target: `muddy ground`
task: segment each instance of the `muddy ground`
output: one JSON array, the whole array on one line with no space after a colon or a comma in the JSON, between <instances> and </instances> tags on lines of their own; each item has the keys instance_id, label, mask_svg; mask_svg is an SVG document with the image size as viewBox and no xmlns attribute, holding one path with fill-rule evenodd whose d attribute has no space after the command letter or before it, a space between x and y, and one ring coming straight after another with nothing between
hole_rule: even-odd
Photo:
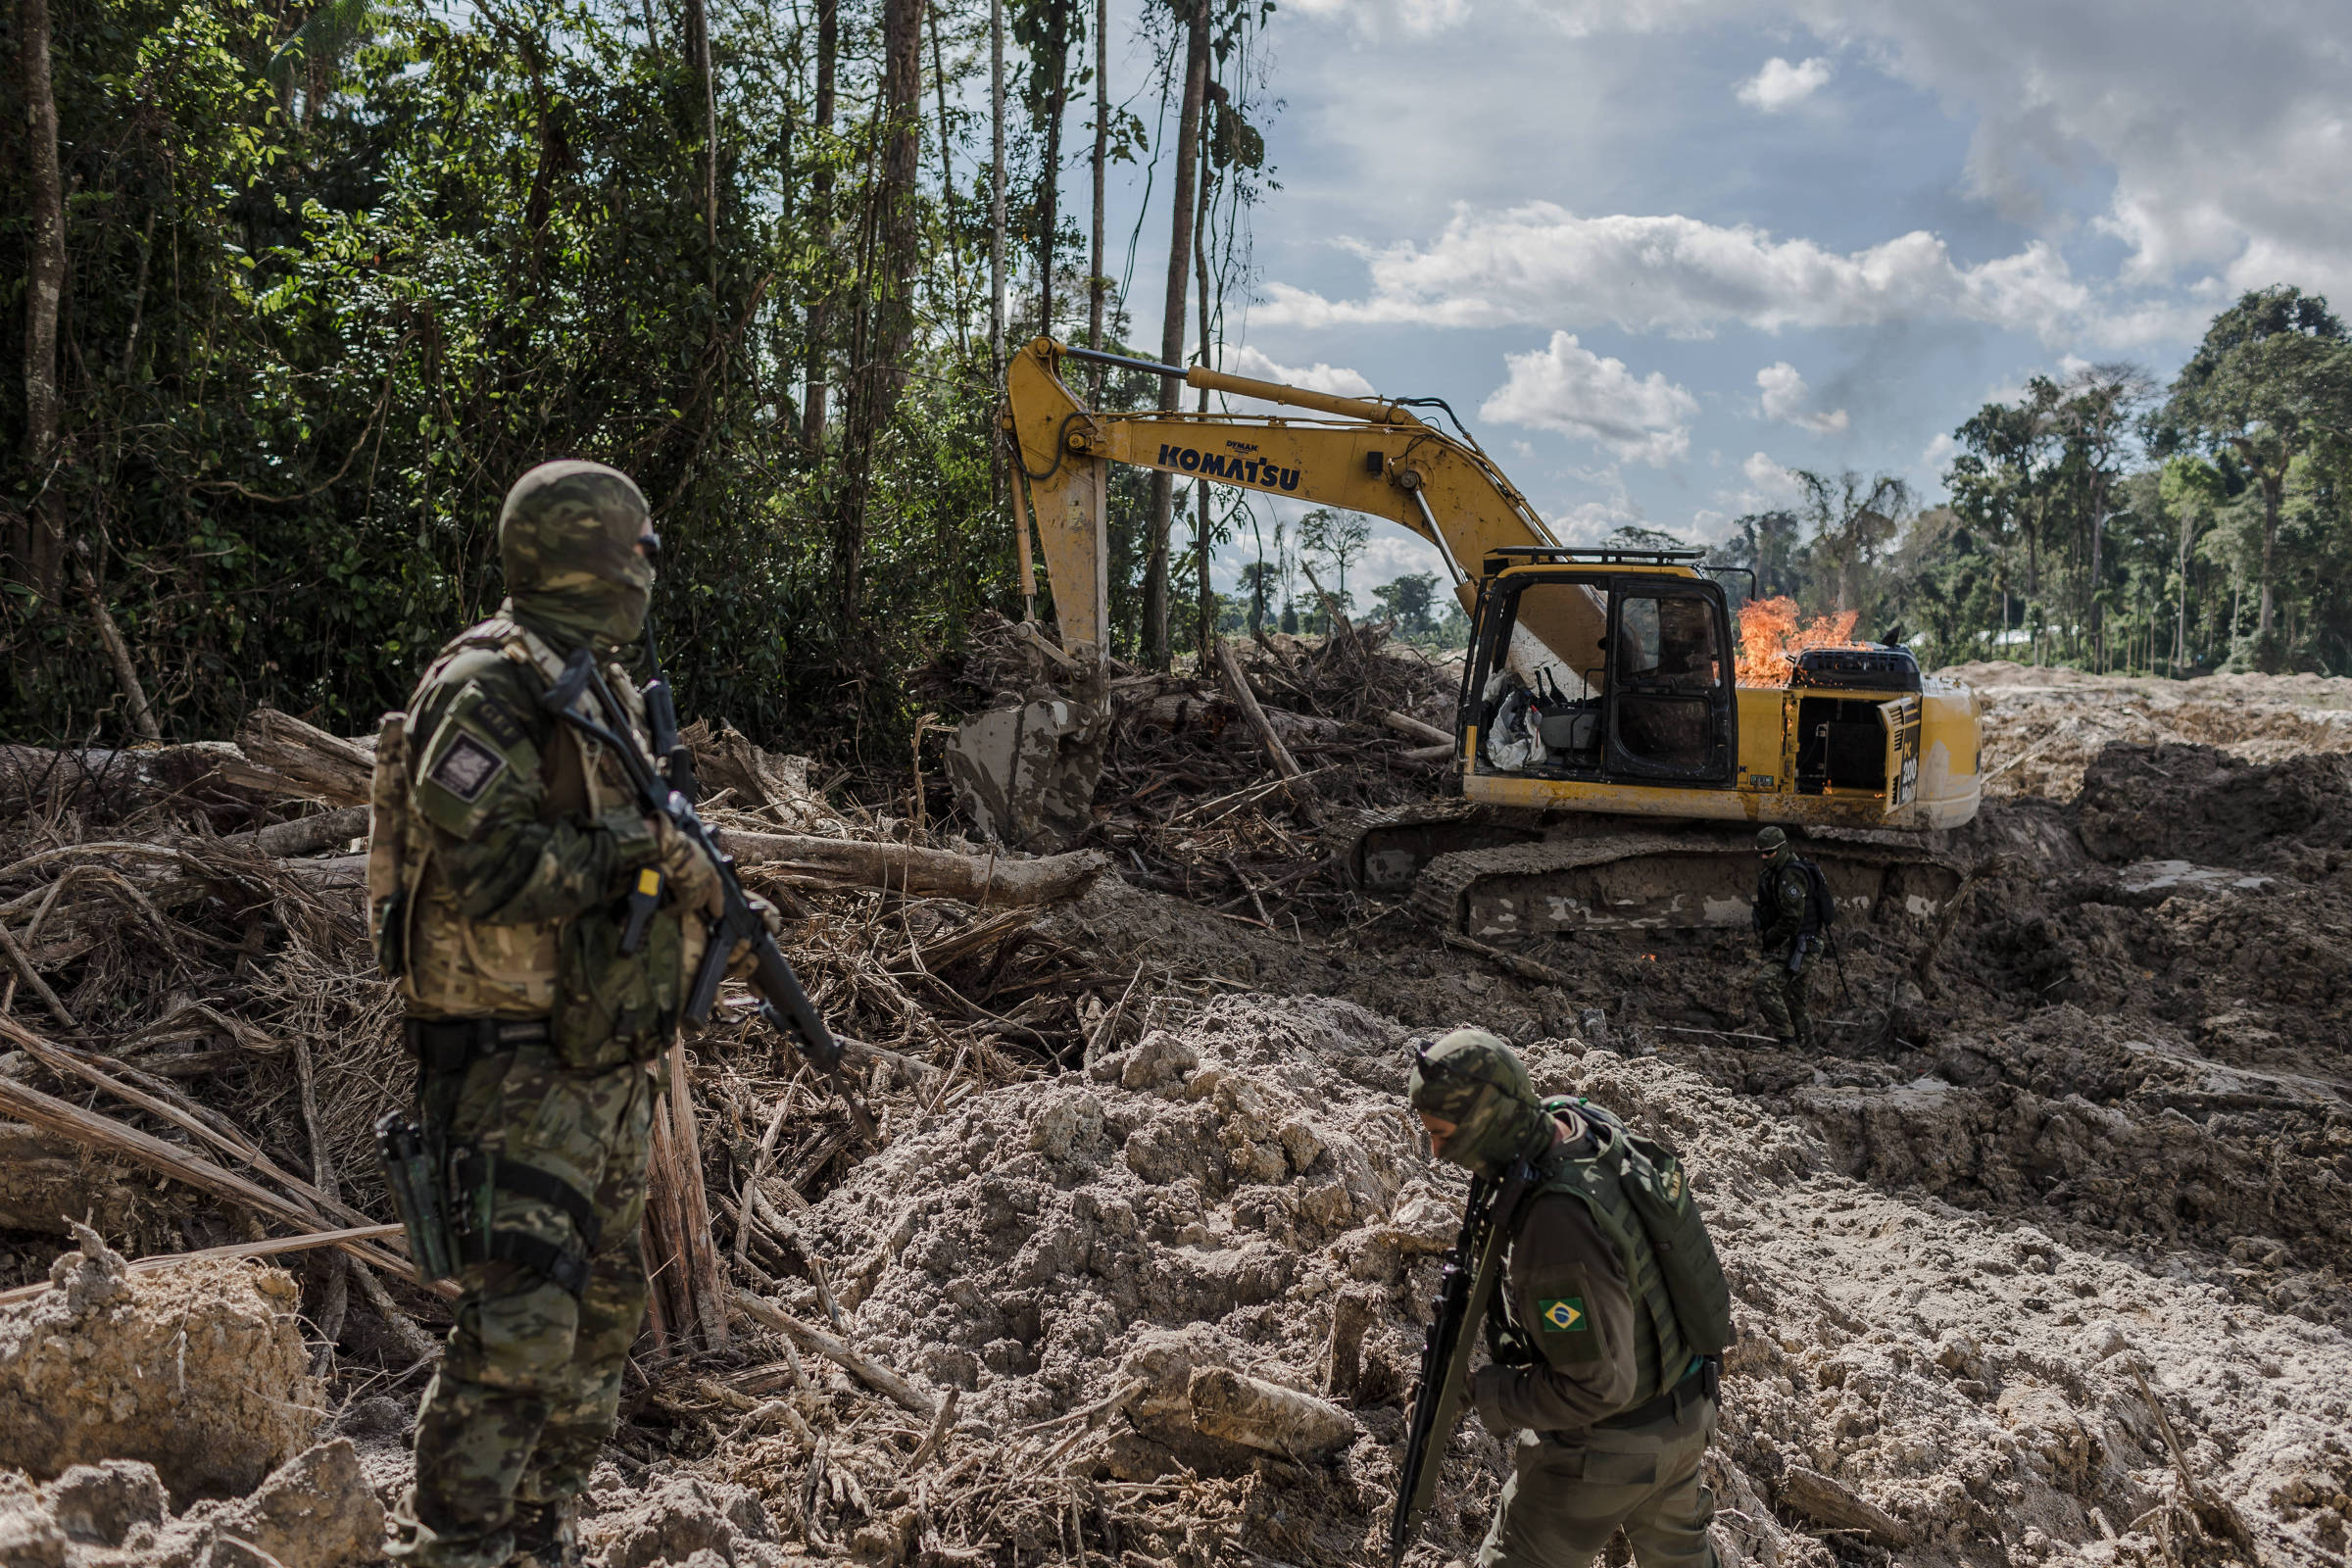
<instances>
[{"instance_id":1,"label":"muddy ground","mask_svg":"<svg viewBox=\"0 0 2352 1568\"><path fill-rule=\"evenodd\" d=\"M753 1332L729 1361L644 1368L582 1534L598 1568L847 1560L912 1563L1335 1564L1381 1560L1421 1312L1461 1196L1399 1107L1407 1040L1472 1022L1518 1042L1545 1090L1584 1092L1662 1130L1685 1152L1734 1280L1740 1322L1710 1475L1727 1563L2344 1563L2352 1505L2352 682L2112 682L1973 670L1984 695L1994 800L1947 848L1977 869L1956 918L1849 928L1815 990L1826 1049L1805 1058L1747 1033L1748 948L1737 932L1542 940L1523 949L1569 981L1542 986L1432 942L1402 911L1369 904L1285 934L1108 877L1043 928L1106 970L1152 975L1099 1051L1065 1070L892 1113L890 1147L810 1181L798 1230L822 1267L843 1339L956 1407L931 1419L820 1363L804 1386ZM378 1502L403 1484L401 1445L420 1380L395 1347L369 1348L356 1296L341 1352L317 1353L321 1275L297 1269L303 1316L283 1315L325 1378L308 1432L272 1432L246 1469L298 1461L303 1439L342 1441ZM0 1560L123 1562L163 1558L49 1526L97 1483L49 1459L0 1455L29 1477L0 1488ZM1446 1486L1415 1563L1466 1557L1486 1523L1506 1458L1472 1417L1449 1449ZM1206 1414L1235 1387L1299 1391L1320 1401L1276 1447L1234 1438ZM780 1300L809 1322L827 1315L813 1279L780 1270ZM134 1538L189 1555L199 1531L164 1512ZM1332 1357L1340 1317L1366 1324L1360 1350Z\"/></svg>"}]
</instances>

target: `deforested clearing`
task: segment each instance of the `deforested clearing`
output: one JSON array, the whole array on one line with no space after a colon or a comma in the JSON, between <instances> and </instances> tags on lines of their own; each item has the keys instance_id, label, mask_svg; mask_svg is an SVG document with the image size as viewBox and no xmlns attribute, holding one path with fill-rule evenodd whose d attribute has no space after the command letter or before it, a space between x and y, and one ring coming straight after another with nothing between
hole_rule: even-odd
<instances>
[{"instance_id":1,"label":"deforested clearing","mask_svg":"<svg viewBox=\"0 0 2352 1568\"><path fill-rule=\"evenodd\" d=\"M1557 978L1438 944L1406 914L1310 877L1287 889L1273 872L1301 831L1277 794L1211 824L1163 829L1051 903L975 906L804 871L765 874L791 914L788 946L838 1029L884 1129L865 1147L763 1027L740 1018L696 1039L682 1082L703 1131L701 1177L734 1303L725 1348L642 1345L626 1381L621 1427L589 1489L581 1546L596 1568L798 1561L1310 1565L1375 1561L1389 1515L1428 1299L1460 1217L1461 1179L1436 1163L1402 1099L1410 1040L1476 1023L1508 1037L1545 1093L1573 1093L1656 1129L1683 1153L1735 1288L1721 1431L1706 1468L1726 1562L2340 1562L2352 1510L2352 1103L2345 1097L2352 782L2332 748L2247 754L2308 722L2247 707L2234 737L2114 739L2051 791L1993 801L1951 850L1972 871L1960 918L1864 924L1818 989L1828 1046L1817 1057L1753 1038L1743 999L1752 957L1736 933L1599 933L1513 946ZM28 1560L59 1564L230 1561L228 1540L318 1543L316 1564L368 1556L406 1478L408 1423L446 1316L440 1299L326 1251L197 1262L142 1273L89 1236L55 1284L0 1306L0 1398L40 1414L8 1423L0 1525ZM111 1045L85 1060L18 1004L11 1094L236 1167L321 1229L384 1214L365 1128L407 1092L380 982L367 970L340 841L291 855L167 831L138 801L65 802L104 830L61 830L69 814L20 839L2 894L33 908L62 866L104 866L67 884L29 956L65 1009ZM41 1109L24 1145L47 1214L86 1210L132 1255L238 1246L252 1220L218 1184L205 1190L153 1166L143 1145L76 1143L87 1123ZM812 830L843 844L915 841L906 823L817 799L805 770L739 738L709 739L705 776L769 796L736 830ZM1507 1468L1502 1445L1466 1418L1414 1563L1435 1566L1475 1549ZM1210 697L1153 686L1132 745L1232 796L1237 748ZM30 1203L10 1209L12 1280L46 1280L61 1244ZM2036 743L1995 698L1986 765ZM155 1424L205 1418L213 1436L158 1443Z\"/></svg>"}]
</instances>

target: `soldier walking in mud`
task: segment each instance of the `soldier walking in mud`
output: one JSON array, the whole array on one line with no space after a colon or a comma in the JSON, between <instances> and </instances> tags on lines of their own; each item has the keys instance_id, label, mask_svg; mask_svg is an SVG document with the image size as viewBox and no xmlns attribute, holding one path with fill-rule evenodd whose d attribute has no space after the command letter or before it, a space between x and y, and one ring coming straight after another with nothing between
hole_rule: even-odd
<instances>
[{"instance_id":1,"label":"soldier walking in mud","mask_svg":"<svg viewBox=\"0 0 2352 1568\"><path fill-rule=\"evenodd\" d=\"M1486 1427L1512 1446L1514 1469L1476 1560L1480 1568L1585 1568L1622 1527L1642 1568L1712 1568L1713 1494L1699 1482L1700 1463L1717 1423L1718 1349L1730 1340L1729 1290L1673 1153L1589 1102L1539 1099L1517 1054L1494 1035L1465 1028L1418 1053L1408 1091L1438 1156L1464 1167L1499 1192L1494 1222L1501 1227L1500 1278L1474 1283L1469 1298L1494 1298L1486 1321L1492 1362L1472 1374L1468 1394Z\"/></svg>"},{"instance_id":2,"label":"soldier walking in mud","mask_svg":"<svg viewBox=\"0 0 2352 1568\"><path fill-rule=\"evenodd\" d=\"M1753 907L1753 919L1761 954L1752 988L1755 1004L1764 1026L1776 1039L1810 1054L1816 1045L1808 1008L1809 973L1813 950L1823 937L1812 869L1797 857L1783 828L1769 825L1758 832L1756 843L1762 861Z\"/></svg>"},{"instance_id":3,"label":"soldier walking in mud","mask_svg":"<svg viewBox=\"0 0 2352 1568\"><path fill-rule=\"evenodd\" d=\"M463 1291L446 1353L416 1417L415 1484L398 1507L394 1556L416 1568L479 1568L560 1562L569 1552L571 1507L616 1416L622 1367L644 1312L647 1285L638 1242L655 1083L646 1066L670 1044L704 922L683 917L717 897L717 873L706 854L662 819L642 814L614 759L560 722L543 700L579 651L609 661L643 631L658 546L643 495L627 476L600 465L565 461L533 467L508 493L498 526L508 596L498 614L450 641L380 737L368 880L381 962L399 978L418 1078L419 1134L437 1178L441 1242ZM636 690L616 664L607 682L634 730L644 722Z\"/></svg>"}]
</instances>

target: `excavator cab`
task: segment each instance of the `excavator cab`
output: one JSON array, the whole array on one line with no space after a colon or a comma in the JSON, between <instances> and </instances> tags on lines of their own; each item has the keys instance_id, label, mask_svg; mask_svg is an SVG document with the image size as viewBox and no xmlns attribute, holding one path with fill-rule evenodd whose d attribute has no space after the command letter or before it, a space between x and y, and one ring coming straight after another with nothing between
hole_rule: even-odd
<instances>
[{"instance_id":1,"label":"excavator cab","mask_svg":"<svg viewBox=\"0 0 2352 1568\"><path fill-rule=\"evenodd\" d=\"M1476 717L1478 739L1470 772L1569 781L1731 788L1737 780L1738 706L1732 637L1721 587L1697 575L1698 551L1551 548L1495 552L1481 582L1462 710Z\"/></svg>"}]
</instances>

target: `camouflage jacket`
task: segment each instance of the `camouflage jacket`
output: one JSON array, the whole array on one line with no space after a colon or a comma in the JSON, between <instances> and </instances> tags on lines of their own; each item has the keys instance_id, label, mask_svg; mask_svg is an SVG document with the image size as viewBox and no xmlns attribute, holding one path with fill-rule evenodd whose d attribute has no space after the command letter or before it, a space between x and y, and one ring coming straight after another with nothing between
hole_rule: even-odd
<instances>
[{"instance_id":1,"label":"camouflage jacket","mask_svg":"<svg viewBox=\"0 0 2352 1568\"><path fill-rule=\"evenodd\" d=\"M425 1017L548 1018L559 1054L585 1071L650 1057L666 1045L675 1024L690 938L675 910L663 909L635 956L618 953L627 895L661 849L652 823L642 814L617 760L540 706L563 662L541 639L504 615L472 627L445 646L416 687L405 715L392 715L380 744L369 882L382 954L413 1014ZM628 711L632 741L642 746L642 712L635 687L616 664L606 671L607 685ZM583 693L580 711L602 721L593 694Z\"/></svg>"}]
</instances>

